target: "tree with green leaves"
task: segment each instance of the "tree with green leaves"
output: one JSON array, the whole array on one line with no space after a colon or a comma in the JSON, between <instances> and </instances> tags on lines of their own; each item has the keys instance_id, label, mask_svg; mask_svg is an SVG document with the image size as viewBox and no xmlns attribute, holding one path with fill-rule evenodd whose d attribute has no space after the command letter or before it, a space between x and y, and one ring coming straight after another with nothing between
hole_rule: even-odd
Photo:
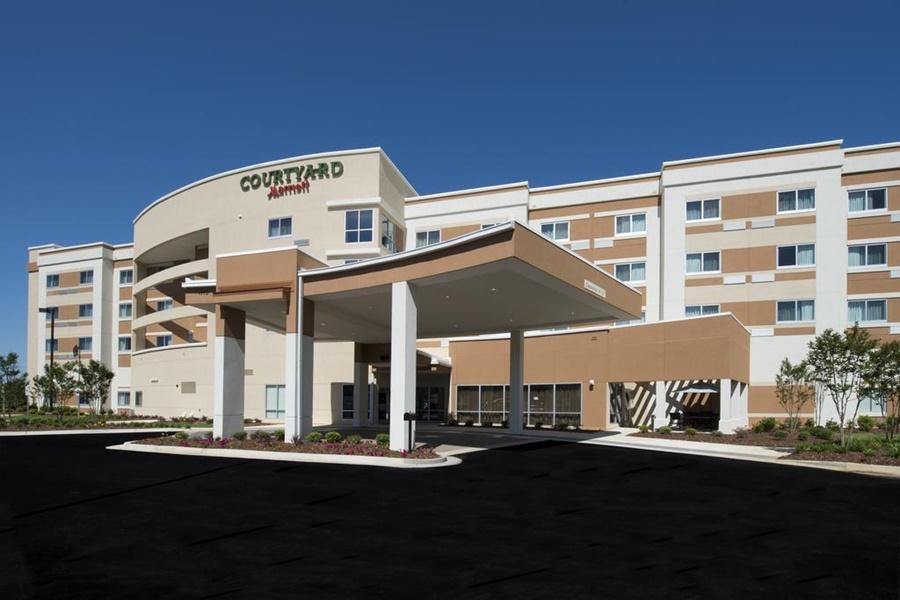
<instances>
[{"instance_id":1,"label":"tree with green leaves","mask_svg":"<svg viewBox=\"0 0 900 600\"><path fill-rule=\"evenodd\" d=\"M883 420L883 428L886 441L893 441L900 427L900 342L892 341L881 345L872 352L868 368L863 377L860 393L864 397L872 399L880 408Z\"/></svg>"},{"instance_id":2,"label":"tree with green leaves","mask_svg":"<svg viewBox=\"0 0 900 600\"><path fill-rule=\"evenodd\" d=\"M11 352L4 356L0 355L0 408L3 414L10 414L13 410L17 409L24 404L25 394L25 383L27 376L20 372L17 353Z\"/></svg>"},{"instance_id":3,"label":"tree with green leaves","mask_svg":"<svg viewBox=\"0 0 900 600\"><path fill-rule=\"evenodd\" d=\"M778 401L788 416L788 427L792 430L799 428L799 414L813 397L814 393L811 376L807 364L802 361L794 365L786 357L781 363L779 371L776 375L776 394Z\"/></svg>"},{"instance_id":4,"label":"tree with green leaves","mask_svg":"<svg viewBox=\"0 0 900 600\"><path fill-rule=\"evenodd\" d=\"M861 397L860 390L864 374L868 372L872 352L877 345L866 330L855 325L842 333L838 333L831 329L826 330L809 343L806 361L814 381L824 389L826 395L831 399L837 414L842 446L847 443L845 432L847 426L852 425L858 411Z\"/></svg>"},{"instance_id":5,"label":"tree with green leaves","mask_svg":"<svg viewBox=\"0 0 900 600\"><path fill-rule=\"evenodd\" d=\"M97 414L101 413L103 406L109 395L110 385L114 375L104 364L91 358L85 366L79 362L75 369L78 374L75 388L82 400L86 401L93 411Z\"/></svg>"},{"instance_id":6,"label":"tree with green leaves","mask_svg":"<svg viewBox=\"0 0 900 600\"><path fill-rule=\"evenodd\" d=\"M64 400L72 396L75 390L76 382L73 376L74 363L55 363L51 366L48 362L44 367L42 375L35 375L32 379L30 386L29 393L36 405L39 401L42 406L51 410L55 408L55 403L61 405Z\"/></svg>"}]
</instances>

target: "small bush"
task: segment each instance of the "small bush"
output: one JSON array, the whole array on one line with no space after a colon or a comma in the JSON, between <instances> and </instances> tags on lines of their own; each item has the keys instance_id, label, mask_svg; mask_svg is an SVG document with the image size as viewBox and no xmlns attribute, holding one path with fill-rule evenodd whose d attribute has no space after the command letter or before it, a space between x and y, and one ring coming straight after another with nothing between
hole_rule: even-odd
<instances>
[{"instance_id":1,"label":"small bush","mask_svg":"<svg viewBox=\"0 0 900 600\"><path fill-rule=\"evenodd\" d=\"M721 437L723 436L723 432L719 430L716 430L710 433L714 437Z\"/></svg>"},{"instance_id":2,"label":"small bush","mask_svg":"<svg viewBox=\"0 0 900 600\"><path fill-rule=\"evenodd\" d=\"M690 436L694 436L697 434L697 430L695 428L689 427L687 428L686 428L684 434Z\"/></svg>"},{"instance_id":3,"label":"small bush","mask_svg":"<svg viewBox=\"0 0 900 600\"><path fill-rule=\"evenodd\" d=\"M870 432L873 428L875 424L875 419L868 415L862 415L857 418L857 425L860 431L866 432Z\"/></svg>"},{"instance_id":4,"label":"small bush","mask_svg":"<svg viewBox=\"0 0 900 600\"><path fill-rule=\"evenodd\" d=\"M740 428L736 428L734 432L736 437L737 438L741 439L746 437L749 431L747 428L743 427L738 427Z\"/></svg>"},{"instance_id":5,"label":"small bush","mask_svg":"<svg viewBox=\"0 0 900 600\"><path fill-rule=\"evenodd\" d=\"M464 423L466 425L464 426L470 427L474 425L474 420L471 418L467 418Z\"/></svg>"},{"instance_id":6,"label":"small bush","mask_svg":"<svg viewBox=\"0 0 900 600\"><path fill-rule=\"evenodd\" d=\"M247 432L245 431L238 431L233 434L233 439L239 441L243 441L247 439Z\"/></svg>"},{"instance_id":7,"label":"small bush","mask_svg":"<svg viewBox=\"0 0 900 600\"><path fill-rule=\"evenodd\" d=\"M310 443L316 443L321 442L323 437L322 433L313 431L306 436L306 441Z\"/></svg>"},{"instance_id":8,"label":"small bush","mask_svg":"<svg viewBox=\"0 0 900 600\"><path fill-rule=\"evenodd\" d=\"M354 444L352 445L360 444L362 440L361 436L357 434L351 434L353 435L349 435L346 439L347 444Z\"/></svg>"},{"instance_id":9,"label":"small bush","mask_svg":"<svg viewBox=\"0 0 900 600\"><path fill-rule=\"evenodd\" d=\"M827 427L819 426L814 426L809 433L815 437L822 440L829 441L833 438L833 431Z\"/></svg>"},{"instance_id":10,"label":"small bush","mask_svg":"<svg viewBox=\"0 0 900 600\"><path fill-rule=\"evenodd\" d=\"M813 428L815 425L814 419L808 418L804 423L803 427L807 429Z\"/></svg>"},{"instance_id":11,"label":"small bush","mask_svg":"<svg viewBox=\"0 0 900 600\"><path fill-rule=\"evenodd\" d=\"M788 431L784 430L779 430L774 432L773 436L777 439L782 440L786 439L788 436Z\"/></svg>"},{"instance_id":12,"label":"small bush","mask_svg":"<svg viewBox=\"0 0 900 600\"><path fill-rule=\"evenodd\" d=\"M256 430L250 434L251 439L255 441L263 443L267 443L271 441L272 437L268 431L260 430Z\"/></svg>"},{"instance_id":13,"label":"small bush","mask_svg":"<svg viewBox=\"0 0 900 600\"><path fill-rule=\"evenodd\" d=\"M642 433L647 433L649 430L650 429L648 425L644 424L643 424L639 426L639 431Z\"/></svg>"},{"instance_id":14,"label":"small bush","mask_svg":"<svg viewBox=\"0 0 900 600\"><path fill-rule=\"evenodd\" d=\"M806 441L809 437L809 433L806 431L800 431L797 435L798 440L802 441Z\"/></svg>"},{"instance_id":15,"label":"small bush","mask_svg":"<svg viewBox=\"0 0 900 600\"><path fill-rule=\"evenodd\" d=\"M553 428L558 431L568 431L568 427L566 424L560 423L556 423Z\"/></svg>"},{"instance_id":16,"label":"small bush","mask_svg":"<svg viewBox=\"0 0 900 600\"><path fill-rule=\"evenodd\" d=\"M285 430L283 429L278 429L274 431L273 430L272 435L273 439L278 440L284 440L285 438Z\"/></svg>"},{"instance_id":17,"label":"small bush","mask_svg":"<svg viewBox=\"0 0 900 600\"><path fill-rule=\"evenodd\" d=\"M534 426L536 429L540 429L544 427L544 423L541 421L537 421Z\"/></svg>"},{"instance_id":18,"label":"small bush","mask_svg":"<svg viewBox=\"0 0 900 600\"><path fill-rule=\"evenodd\" d=\"M295 446L298 446L303 444L303 439L301 435L297 434L296 434L292 436L291 441Z\"/></svg>"},{"instance_id":19,"label":"small bush","mask_svg":"<svg viewBox=\"0 0 900 600\"><path fill-rule=\"evenodd\" d=\"M795 452L799 454L805 452L807 452L810 448L809 444L801 443L797 443L795 446Z\"/></svg>"},{"instance_id":20,"label":"small bush","mask_svg":"<svg viewBox=\"0 0 900 600\"><path fill-rule=\"evenodd\" d=\"M389 445L390 438L388 433L378 433L376 436L376 443L380 446L385 447Z\"/></svg>"},{"instance_id":21,"label":"small bush","mask_svg":"<svg viewBox=\"0 0 900 600\"><path fill-rule=\"evenodd\" d=\"M174 436L176 439L183 440L187 440L189 437L188 433L183 431L181 431L176 433L175 432Z\"/></svg>"},{"instance_id":22,"label":"small bush","mask_svg":"<svg viewBox=\"0 0 900 600\"><path fill-rule=\"evenodd\" d=\"M326 442L331 443L338 443L344 438L339 432L335 431L328 431L324 437Z\"/></svg>"},{"instance_id":23,"label":"small bush","mask_svg":"<svg viewBox=\"0 0 900 600\"><path fill-rule=\"evenodd\" d=\"M833 420L828 420L825 425L825 427L833 432L835 432L839 431L839 426L837 422Z\"/></svg>"},{"instance_id":24,"label":"small bush","mask_svg":"<svg viewBox=\"0 0 900 600\"><path fill-rule=\"evenodd\" d=\"M206 431L201 434L201 438L209 440L213 440L213 433L210 431Z\"/></svg>"},{"instance_id":25,"label":"small bush","mask_svg":"<svg viewBox=\"0 0 900 600\"><path fill-rule=\"evenodd\" d=\"M657 429L658 433L666 435L671 434L672 430L671 427L667 426L663 426Z\"/></svg>"},{"instance_id":26,"label":"small bush","mask_svg":"<svg viewBox=\"0 0 900 600\"><path fill-rule=\"evenodd\" d=\"M765 417L756 423L754 427L754 431L758 433L763 432L770 432L774 430L778 424L776 419L773 417Z\"/></svg>"},{"instance_id":27,"label":"small bush","mask_svg":"<svg viewBox=\"0 0 900 600\"><path fill-rule=\"evenodd\" d=\"M482 426L480 427L485 427L489 428L493 427L493 422L489 420L482 420L480 424Z\"/></svg>"},{"instance_id":28,"label":"small bush","mask_svg":"<svg viewBox=\"0 0 900 600\"><path fill-rule=\"evenodd\" d=\"M863 452L864 456L868 458L872 458L876 456L876 450L873 448L866 448Z\"/></svg>"}]
</instances>

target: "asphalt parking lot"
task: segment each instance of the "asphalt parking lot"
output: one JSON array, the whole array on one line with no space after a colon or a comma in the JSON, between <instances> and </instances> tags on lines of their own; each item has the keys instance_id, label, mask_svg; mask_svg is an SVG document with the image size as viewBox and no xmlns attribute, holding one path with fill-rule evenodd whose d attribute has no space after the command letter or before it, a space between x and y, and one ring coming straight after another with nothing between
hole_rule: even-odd
<instances>
[{"instance_id":1,"label":"asphalt parking lot","mask_svg":"<svg viewBox=\"0 0 900 600\"><path fill-rule=\"evenodd\" d=\"M548 441L467 454L461 466L420 471L172 456L106 451L104 447L135 436L109 434L0 438L0 598L237 598L306 597L385 598L733 598L738 597L897 598L900 482L892 480L814 470Z\"/></svg>"}]
</instances>

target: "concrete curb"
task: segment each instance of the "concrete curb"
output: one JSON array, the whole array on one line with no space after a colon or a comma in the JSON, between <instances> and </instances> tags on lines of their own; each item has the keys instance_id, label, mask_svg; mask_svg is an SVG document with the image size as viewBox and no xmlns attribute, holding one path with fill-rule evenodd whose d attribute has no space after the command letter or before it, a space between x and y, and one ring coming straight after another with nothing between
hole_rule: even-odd
<instances>
[{"instance_id":1,"label":"concrete curb","mask_svg":"<svg viewBox=\"0 0 900 600\"><path fill-rule=\"evenodd\" d=\"M57 435L98 434L117 434L160 433L184 431L179 428L106 428L104 429L79 429L57 430L10 431L6 431L0 432L0 437L38 436Z\"/></svg>"},{"instance_id":2,"label":"concrete curb","mask_svg":"<svg viewBox=\"0 0 900 600\"><path fill-rule=\"evenodd\" d=\"M119 445L109 446L105 449L114 450L176 455L201 456L223 458L242 458L242 459L350 465L375 467L419 469L461 465L461 459L450 456L443 456L433 459L415 459L343 455L315 454L310 453L246 450L218 448L200 448L177 446L159 446L127 442Z\"/></svg>"}]
</instances>

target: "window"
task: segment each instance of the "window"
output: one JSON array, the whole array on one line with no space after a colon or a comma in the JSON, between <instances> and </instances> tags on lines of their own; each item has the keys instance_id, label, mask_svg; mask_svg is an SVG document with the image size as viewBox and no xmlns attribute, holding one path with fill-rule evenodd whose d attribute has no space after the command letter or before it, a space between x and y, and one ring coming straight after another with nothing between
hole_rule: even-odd
<instances>
[{"instance_id":1,"label":"window","mask_svg":"<svg viewBox=\"0 0 900 600\"><path fill-rule=\"evenodd\" d=\"M130 352L132 348L132 341L130 336L119 336L118 341L118 352Z\"/></svg>"},{"instance_id":2,"label":"window","mask_svg":"<svg viewBox=\"0 0 900 600\"><path fill-rule=\"evenodd\" d=\"M46 275L46 288L59 288L59 275L57 274Z\"/></svg>"},{"instance_id":3,"label":"window","mask_svg":"<svg viewBox=\"0 0 900 600\"><path fill-rule=\"evenodd\" d=\"M172 334L160 334L156 336L156 347L166 347L172 345Z\"/></svg>"},{"instance_id":4,"label":"window","mask_svg":"<svg viewBox=\"0 0 900 600\"><path fill-rule=\"evenodd\" d=\"M849 212L853 213L858 212L884 210L887 206L887 191L884 187L879 189L859 190L849 191Z\"/></svg>"},{"instance_id":5,"label":"window","mask_svg":"<svg viewBox=\"0 0 900 600\"><path fill-rule=\"evenodd\" d=\"M46 321L58 320L59 316L59 307L48 307L46 315Z\"/></svg>"},{"instance_id":6,"label":"window","mask_svg":"<svg viewBox=\"0 0 900 600\"><path fill-rule=\"evenodd\" d=\"M265 415L266 419L281 419L285 418L285 385L265 385L266 404Z\"/></svg>"},{"instance_id":7,"label":"window","mask_svg":"<svg viewBox=\"0 0 900 600\"><path fill-rule=\"evenodd\" d=\"M686 271L688 274L709 273L716 273L720 271L720 251L713 251L711 252L705 252L691 253L687 254Z\"/></svg>"},{"instance_id":8,"label":"window","mask_svg":"<svg viewBox=\"0 0 900 600\"><path fill-rule=\"evenodd\" d=\"M856 245L849 246L849 267L856 267L886 265L887 244Z\"/></svg>"},{"instance_id":9,"label":"window","mask_svg":"<svg viewBox=\"0 0 900 600\"><path fill-rule=\"evenodd\" d=\"M169 298L165 299L159 300L156 301L156 310L157 312L171 309L173 306L173 300Z\"/></svg>"},{"instance_id":10,"label":"window","mask_svg":"<svg viewBox=\"0 0 900 600\"><path fill-rule=\"evenodd\" d=\"M646 278L645 271L645 262L634 262L634 263L615 264L615 277L621 281L634 283L641 282L645 282Z\"/></svg>"},{"instance_id":11,"label":"window","mask_svg":"<svg viewBox=\"0 0 900 600\"><path fill-rule=\"evenodd\" d=\"M79 281L81 285L89 284L93 283L93 276L94 274L92 269L87 271L81 271L79 274Z\"/></svg>"},{"instance_id":12,"label":"window","mask_svg":"<svg viewBox=\"0 0 900 600\"><path fill-rule=\"evenodd\" d=\"M79 352L90 352L92 349L92 337L78 337L77 345Z\"/></svg>"},{"instance_id":13,"label":"window","mask_svg":"<svg viewBox=\"0 0 900 600\"><path fill-rule=\"evenodd\" d=\"M354 418L354 404L353 400L354 392L354 388L353 384L342 384L342 398L341 402L342 412L342 419L349 420Z\"/></svg>"},{"instance_id":14,"label":"window","mask_svg":"<svg viewBox=\"0 0 900 600\"><path fill-rule=\"evenodd\" d=\"M117 394L117 406L122 407L126 407L130 406L130 392L126 391L119 391Z\"/></svg>"},{"instance_id":15,"label":"window","mask_svg":"<svg viewBox=\"0 0 900 600\"><path fill-rule=\"evenodd\" d=\"M120 285L128 285L133 283L133 269L124 269L119 272L119 281Z\"/></svg>"},{"instance_id":16,"label":"window","mask_svg":"<svg viewBox=\"0 0 900 600\"><path fill-rule=\"evenodd\" d=\"M779 213L815 210L815 189L799 189L795 190L778 192L777 199L777 212Z\"/></svg>"},{"instance_id":17,"label":"window","mask_svg":"<svg viewBox=\"0 0 900 600\"><path fill-rule=\"evenodd\" d=\"M882 299L876 300L853 300L848 302L848 322L853 323L885 322L887 317L886 308L886 300Z\"/></svg>"},{"instance_id":18,"label":"window","mask_svg":"<svg viewBox=\"0 0 900 600\"><path fill-rule=\"evenodd\" d=\"M345 243L364 243L373 241L373 212L371 208L364 210L354 210L345 212Z\"/></svg>"},{"instance_id":19,"label":"window","mask_svg":"<svg viewBox=\"0 0 900 600\"><path fill-rule=\"evenodd\" d=\"M381 226L381 245L390 252L397 252L396 243L396 225L386 217L382 217Z\"/></svg>"},{"instance_id":20,"label":"window","mask_svg":"<svg viewBox=\"0 0 900 600\"><path fill-rule=\"evenodd\" d=\"M345 259L343 263L344 265L348 265L353 264L360 262L361 259Z\"/></svg>"},{"instance_id":21,"label":"window","mask_svg":"<svg viewBox=\"0 0 900 600\"><path fill-rule=\"evenodd\" d=\"M720 305L716 304L709 304L705 305L689 305L685 307L685 317L692 317L718 314L720 311Z\"/></svg>"},{"instance_id":22,"label":"window","mask_svg":"<svg viewBox=\"0 0 900 600\"><path fill-rule=\"evenodd\" d=\"M440 230L433 230L431 231L422 231L416 233L416 248L428 246L436 244L441 241L441 234Z\"/></svg>"},{"instance_id":23,"label":"window","mask_svg":"<svg viewBox=\"0 0 900 600\"><path fill-rule=\"evenodd\" d=\"M45 342L45 352L49 353L51 352L58 352L59 346L59 339L46 339Z\"/></svg>"},{"instance_id":24,"label":"window","mask_svg":"<svg viewBox=\"0 0 900 600\"><path fill-rule=\"evenodd\" d=\"M83 304L79 306L79 312L78 314L80 318L87 318L92 317L93 313L93 304Z\"/></svg>"},{"instance_id":25,"label":"window","mask_svg":"<svg viewBox=\"0 0 900 600\"><path fill-rule=\"evenodd\" d=\"M135 397L134 406L137 407L142 407L143 403L143 395L142 391L138 391L136 392L135 393Z\"/></svg>"},{"instance_id":26,"label":"window","mask_svg":"<svg viewBox=\"0 0 900 600\"><path fill-rule=\"evenodd\" d=\"M480 228L483 230L494 226L498 224L499 223L490 223L488 224L481 224Z\"/></svg>"},{"instance_id":27,"label":"window","mask_svg":"<svg viewBox=\"0 0 900 600\"><path fill-rule=\"evenodd\" d=\"M795 322L811 322L815 320L814 300L791 300L789 301L781 301L777 302L776 311L776 323Z\"/></svg>"},{"instance_id":28,"label":"window","mask_svg":"<svg viewBox=\"0 0 900 600\"><path fill-rule=\"evenodd\" d=\"M292 235L292 217L286 217L282 218L269 219L268 223L268 237L271 238L286 237Z\"/></svg>"},{"instance_id":29,"label":"window","mask_svg":"<svg viewBox=\"0 0 900 600\"><path fill-rule=\"evenodd\" d=\"M130 319L132 316L132 302L125 302L119 304L118 314L120 319Z\"/></svg>"},{"instance_id":30,"label":"window","mask_svg":"<svg viewBox=\"0 0 900 600\"><path fill-rule=\"evenodd\" d=\"M708 200L701 200L687 202L686 215L686 221L716 220L720 218L720 199L710 199Z\"/></svg>"},{"instance_id":31,"label":"window","mask_svg":"<svg viewBox=\"0 0 900 600\"><path fill-rule=\"evenodd\" d=\"M777 264L778 268L785 267L815 266L815 244L800 244L802 245L783 246L777 247Z\"/></svg>"},{"instance_id":32,"label":"window","mask_svg":"<svg viewBox=\"0 0 900 600\"><path fill-rule=\"evenodd\" d=\"M566 221L559 221L561 222L545 223L541 224L541 234L550 239L556 241L567 241L569 238L569 223Z\"/></svg>"},{"instance_id":33,"label":"window","mask_svg":"<svg viewBox=\"0 0 900 600\"><path fill-rule=\"evenodd\" d=\"M523 386L523 415L528 424L535 425L539 423L546 426L557 425L579 425L581 421L581 383L560 384L539 384ZM456 389L456 401L457 417L461 423L469 419L484 424L496 423L507 419L510 393L509 385L459 385Z\"/></svg>"},{"instance_id":34,"label":"window","mask_svg":"<svg viewBox=\"0 0 900 600\"><path fill-rule=\"evenodd\" d=\"M646 233L646 213L640 213L638 214L624 215L616 216L616 235L623 235L639 233Z\"/></svg>"}]
</instances>

